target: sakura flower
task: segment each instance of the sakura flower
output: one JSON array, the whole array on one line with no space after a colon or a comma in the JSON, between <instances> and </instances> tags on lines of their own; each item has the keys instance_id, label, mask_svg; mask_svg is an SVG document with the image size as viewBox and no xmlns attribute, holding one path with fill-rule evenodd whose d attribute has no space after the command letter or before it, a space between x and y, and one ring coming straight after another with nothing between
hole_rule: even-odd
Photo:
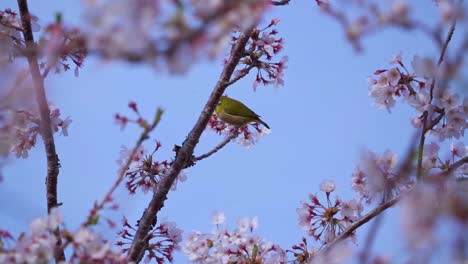
<instances>
[{"instance_id":1,"label":"sakura flower","mask_svg":"<svg viewBox=\"0 0 468 264\"><path fill-rule=\"evenodd\" d=\"M72 121L68 116L66 119L62 121L61 126L62 130L62 134L65 136L68 136L68 129L69 125L73 122Z\"/></svg>"},{"instance_id":2,"label":"sakura flower","mask_svg":"<svg viewBox=\"0 0 468 264\"><path fill-rule=\"evenodd\" d=\"M468 151L466 146L465 146L463 142L460 141L456 143L451 143L450 150L451 153L453 157L457 157L462 158L466 156Z\"/></svg>"},{"instance_id":3,"label":"sakura flower","mask_svg":"<svg viewBox=\"0 0 468 264\"><path fill-rule=\"evenodd\" d=\"M353 40L353 41L360 38L360 37L365 30L365 24L362 23L362 20L357 19L348 24L346 30L347 37L351 40Z\"/></svg>"},{"instance_id":4,"label":"sakura flower","mask_svg":"<svg viewBox=\"0 0 468 264\"><path fill-rule=\"evenodd\" d=\"M269 56L273 56L274 54L274 49L272 45L276 42L276 39L272 37L271 33L269 32L264 32L266 31L262 32L261 38L255 42L255 44L263 48L265 51Z\"/></svg>"},{"instance_id":5,"label":"sakura flower","mask_svg":"<svg viewBox=\"0 0 468 264\"><path fill-rule=\"evenodd\" d=\"M421 113L431 108L430 101L430 97L429 93L425 92L419 92L415 95L407 95L405 98L409 105L413 107L417 112Z\"/></svg>"},{"instance_id":6,"label":"sakura flower","mask_svg":"<svg viewBox=\"0 0 468 264\"><path fill-rule=\"evenodd\" d=\"M74 253L72 257L72 260L80 262L84 261L116 263L126 263L126 259L124 255L119 251L114 251L110 248L110 244L106 242L91 230L85 227L80 227L73 235L74 249Z\"/></svg>"},{"instance_id":7,"label":"sakura flower","mask_svg":"<svg viewBox=\"0 0 468 264\"><path fill-rule=\"evenodd\" d=\"M387 109L390 113L390 111L394 106L396 102L395 99L395 88L389 85L381 85L382 83L382 78L381 81L376 84L372 86L369 92L369 96L375 99L375 104L377 108L382 109ZM387 80L386 77L385 80Z\"/></svg>"},{"instance_id":8,"label":"sakura flower","mask_svg":"<svg viewBox=\"0 0 468 264\"><path fill-rule=\"evenodd\" d=\"M60 127L64 136L68 136L68 128L72 120L68 117L64 120L60 117L61 113L59 109L52 105L50 105L50 114L52 130L55 132L58 132Z\"/></svg>"},{"instance_id":9,"label":"sakura flower","mask_svg":"<svg viewBox=\"0 0 468 264\"><path fill-rule=\"evenodd\" d=\"M2 250L0 250L0 262L5 263L48 263L53 259L55 246L57 241L55 237L51 232L60 225L62 224L62 218L58 208L54 208L48 216L34 219L30 225L31 234L24 233L15 243L11 248L2 247ZM8 232L6 234L0 229L0 239L2 242L4 238L9 238ZM8 260L6 261L1 261L2 260Z\"/></svg>"},{"instance_id":10,"label":"sakura flower","mask_svg":"<svg viewBox=\"0 0 468 264\"><path fill-rule=\"evenodd\" d=\"M388 70L386 74L387 74L388 84L390 84L392 86L396 86L398 83L401 77L401 75L397 68L393 68L389 70Z\"/></svg>"},{"instance_id":11,"label":"sakura flower","mask_svg":"<svg viewBox=\"0 0 468 264\"><path fill-rule=\"evenodd\" d=\"M409 11L409 6L406 0L394 0L392 4L391 11L391 17L395 20L402 21L406 21L408 17Z\"/></svg>"},{"instance_id":12,"label":"sakura flower","mask_svg":"<svg viewBox=\"0 0 468 264\"><path fill-rule=\"evenodd\" d=\"M361 216L363 209L362 203L355 199L352 199L348 201L343 201L342 204L340 214L341 212L342 216L354 221L358 220Z\"/></svg>"},{"instance_id":13,"label":"sakura flower","mask_svg":"<svg viewBox=\"0 0 468 264\"><path fill-rule=\"evenodd\" d=\"M298 208L297 210L299 226L303 229L308 232L308 234L317 240L319 240L324 244L329 243L352 223L360 217L362 211L362 207L359 202L352 200L344 203L338 198L333 202L330 198L330 193L325 191L326 193L326 202L322 203L315 195L310 194L310 202L301 202L302 207ZM342 218L337 214L341 211Z\"/></svg>"},{"instance_id":14,"label":"sakura flower","mask_svg":"<svg viewBox=\"0 0 468 264\"><path fill-rule=\"evenodd\" d=\"M465 211L468 207L468 198L465 186L454 181L437 180L427 182L419 182L409 191L403 194L401 204L402 211L401 216L401 224L407 239L407 245L414 253L424 252L428 249L432 250L434 245L440 245L441 240L439 235L440 227L449 222L453 221L458 224L452 226L455 230L446 234L442 240L450 245L466 237L466 224L467 220Z\"/></svg>"},{"instance_id":15,"label":"sakura flower","mask_svg":"<svg viewBox=\"0 0 468 264\"><path fill-rule=\"evenodd\" d=\"M421 117L414 117L413 119L412 117L410 124L411 122L411 125L415 128L422 128L423 123L423 119L422 121Z\"/></svg>"},{"instance_id":16,"label":"sakura flower","mask_svg":"<svg viewBox=\"0 0 468 264\"><path fill-rule=\"evenodd\" d=\"M182 240L182 230L178 228L175 222L165 220L160 223L160 225L159 229L161 234L165 236L173 243L174 247L174 249L179 249L179 244Z\"/></svg>"},{"instance_id":17,"label":"sakura flower","mask_svg":"<svg viewBox=\"0 0 468 264\"><path fill-rule=\"evenodd\" d=\"M278 246L271 243L253 233L254 230L258 224L256 218L244 218L239 222L239 226L233 231L216 226L211 233L207 234L197 231L193 231L185 237L183 249L190 261L197 263L248 263L253 261L256 263L281 264L286 264L287 262L285 251Z\"/></svg>"},{"instance_id":18,"label":"sakura flower","mask_svg":"<svg viewBox=\"0 0 468 264\"><path fill-rule=\"evenodd\" d=\"M398 53L394 55L390 61L390 65L391 64L401 65L402 63L402 53L400 50Z\"/></svg>"},{"instance_id":19,"label":"sakura flower","mask_svg":"<svg viewBox=\"0 0 468 264\"><path fill-rule=\"evenodd\" d=\"M433 79L435 76L437 71L434 63L431 59L427 58L423 58L418 55L415 55L412 62L411 63L416 74L427 79Z\"/></svg>"},{"instance_id":20,"label":"sakura flower","mask_svg":"<svg viewBox=\"0 0 468 264\"><path fill-rule=\"evenodd\" d=\"M333 181L329 180L324 180L320 185L320 190L326 193L330 193L334 191L336 189L336 185Z\"/></svg>"},{"instance_id":21,"label":"sakura flower","mask_svg":"<svg viewBox=\"0 0 468 264\"><path fill-rule=\"evenodd\" d=\"M148 235L147 238L148 245L146 250L147 254L143 261L148 263L153 260L157 263L173 262L173 257L175 250L179 250L179 244L182 239L182 231L177 226L175 222L169 221L164 219L158 226L153 228ZM124 247L122 252L128 252L129 246L133 241L136 229L137 228L130 224L126 218L124 218L123 223L124 229L118 233L122 240L117 242L116 245L120 247Z\"/></svg>"},{"instance_id":22,"label":"sakura flower","mask_svg":"<svg viewBox=\"0 0 468 264\"><path fill-rule=\"evenodd\" d=\"M424 152L422 160L422 167L425 169L429 169L438 167L440 164L440 159L438 155L438 154L440 147L436 142L431 142L431 143L424 146Z\"/></svg>"},{"instance_id":23,"label":"sakura flower","mask_svg":"<svg viewBox=\"0 0 468 264\"><path fill-rule=\"evenodd\" d=\"M435 127L432 131L431 134L437 137L441 141L452 138L458 139L464 136L465 131L468 126L468 115L461 111L464 109L460 106L447 111L445 115L445 124L440 126Z\"/></svg>"},{"instance_id":24,"label":"sakura flower","mask_svg":"<svg viewBox=\"0 0 468 264\"><path fill-rule=\"evenodd\" d=\"M226 219L224 213L216 211L214 213L213 211L211 218L212 224L219 225L217 224L222 224L224 223Z\"/></svg>"},{"instance_id":25,"label":"sakura flower","mask_svg":"<svg viewBox=\"0 0 468 264\"><path fill-rule=\"evenodd\" d=\"M381 156L369 151L363 151L361 155L361 160L359 164L352 175L352 187L365 201L369 203L375 198L382 199L388 199L399 193L402 190L406 189L411 183L411 181L405 177L400 177L394 174L393 170L396 164L397 158L395 154L388 150Z\"/></svg>"},{"instance_id":26,"label":"sakura flower","mask_svg":"<svg viewBox=\"0 0 468 264\"><path fill-rule=\"evenodd\" d=\"M250 230L251 231L257 228L258 224L258 218L256 217L252 217L254 218L241 218L238 222L238 226L240 231L243 232Z\"/></svg>"},{"instance_id":27,"label":"sakura flower","mask_svg":"<svg viewBox=\"0 0 468 264\"><path fill-rule=\"evenodd\" d=\"M409 245L412 249L427 248L436 242L437 236L434 235L434 229L436 226L438 220L444 213L444 207L448 206L446 199L459 192L451 189L451 191L443 190L448 186L437 186L440 184L422 183L418 183L412 190L403 196L402 205L402 226L405 231L404 233L408 240Z\"/></svg>"},{"instance_id":28,"label":"sakura flower","mask_svg":"<svg viewBox=\"0 0 468 264\"><path fill-rule=\"evenodd\" d=\"M135 154L132 158L132 159L129 164L128 167L124 167L127 163L130 155L133 151L127 148L127 147L122 145L121 147L119 159L116 161L119 166L119 170L125 170L132 169L138 167L141 163L143 159L146 152L146 151L143 146L141 146L136 150Z\"/></svg>"},{"instance_id":29,"label":"sakura flower","mask_svg":"<svg viewBox=\"0 0 468 264\"><path fill-rule=\"evenodd\" d=\"M446 109L447 111L451 109L459 106L461 102L460 95L456 93L449 93L451 92L447 89L445 89L442 94L441 98L440 99L441 103L441 107Z\"/></svg>"},{"instance_id":30,"label":"sakura flower","mask_svg":"<svg viewBox=\"0 0 468 264\"><path fill-rule=\"evenodd\" d=\"M461 15L461 11L459 10L460 6L457 4L451 1L440 1L438 5L440 12L441 17L443 22L448 24L455 20L456 19Z\"/></svg>"}]
</instances>

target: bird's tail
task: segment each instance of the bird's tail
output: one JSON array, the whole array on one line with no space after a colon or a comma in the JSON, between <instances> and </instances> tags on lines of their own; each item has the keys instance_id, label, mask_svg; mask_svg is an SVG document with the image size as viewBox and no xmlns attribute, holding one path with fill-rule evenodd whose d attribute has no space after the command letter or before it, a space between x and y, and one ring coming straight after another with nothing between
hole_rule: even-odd
<instances>
[{"instance_id":1,"label":"bird's tail","mask_svg":"<svg viewBox=\"0 0 468 264\"><path fill-rule=\"evenodd\" d=\"M268 129L270 129L269 125L259 118L258 117L258 122L259 122L263 125Z\"/></svg>"}]
</instances>

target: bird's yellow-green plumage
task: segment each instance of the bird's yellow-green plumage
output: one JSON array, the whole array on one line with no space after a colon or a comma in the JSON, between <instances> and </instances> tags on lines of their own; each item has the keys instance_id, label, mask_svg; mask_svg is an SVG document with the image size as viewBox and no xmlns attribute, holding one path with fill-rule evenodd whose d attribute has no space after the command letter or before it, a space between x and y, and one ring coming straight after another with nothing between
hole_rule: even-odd
<instances>
[{"instance_id":1,"label":"bird's yellow-green plumage","mask_svg":"<svg viewBox=\"0 0 468 264\"><path fill-rule=\"evenodd\" d=\"M262 124L269 129L270 127L262 120L261 120L259 115L258 115L242 103L234 99L230 98L226 96L222 96L219 103L216 107L215 111L217 116L223 121L229 124L239 127L243 126L251 122L258 122Z\"/></svg>"}]
</instances>

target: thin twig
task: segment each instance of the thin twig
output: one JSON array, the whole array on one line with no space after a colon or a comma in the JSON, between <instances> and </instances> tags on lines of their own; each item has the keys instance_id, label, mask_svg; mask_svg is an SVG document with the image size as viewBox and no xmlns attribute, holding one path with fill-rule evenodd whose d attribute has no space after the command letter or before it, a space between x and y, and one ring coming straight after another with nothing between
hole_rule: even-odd
<instances>
[{"instance_id":1,"label":"thin twig","mask_svg":"<svg viewBox=\"0 0 468 264\"><path fill-rule=\"evenodd\" d=\"M387 209L391 207L397 203L401 197L397 196L383 203L354 223L350 226L342 233L338 236L330 243L325 246L321 251L325 252L330 250L342 241L350 236L353 232L366 223L376 217L381 213ZM449 174L466 163L468 163L468 157L464 157L451 165L443 174ZM397 175L403 174L407 171L409 174L411 155L412 151L408 151L406 162L402 165L398 171ZM433 127L438 120L437 119L428 127ZM440 116L444 116L442 112Z\"/></svg>"},{"instance_id":2,"label":"thin twig","mask_svg":"<svg viewBox=\"0 0 468 264\"><path fill-rule=\"evenodd\" d=\"M445 111L443 108L435 120L429 120L428 113L429 112L425 111L422 118L423 118L423 127L421 133L420 142L418 148L418 160L417 175L417 179L421 179L422 175L422 161L424 149L425 139L425 134L429 131L433 129L442 119L445 115ZM430 121L429 125L428 126L428 121Z\"/></svg>"},{"instance_id":3,"label":"thin twig","mask_svg":"<svg viewBox=\"0 0 468 264\"><path fill-rule=\"evenodd\" d=\"M448 45L451 40L455 30L456 24L456 19L454 19L451 25L450 29L444 42L442 46L441 52L437 63L437 69L441 67L440 66L444 59ZM431 84L430 91L430 99L429 103L431 103L433 98L433 91L435 87L436 79L437 76L434 76L434 78Z\"/></svg>"},{"instance_id":4,"label":"thin twig","mask_svg":"<svg viewBox=\"0 0 468 264\"><path fill-rule=\"evenodd\" d=\"M375 217L387 209L391 207L397 203L400 198L399 196L387 201L383 203L354 223L350 226L342 233L338 236L331 242L325 246L321 251L325 252L331 249L339 243L350 236L355 230Z\"/></svg>"},{"instance_id":5,"label":"thin twig","mask_svg":"<svg viewBox=\"0 0 468 264\"><path fill-rule=\"evenodd\" d=\"M420 179L422 176L422 159L424 147L425 139L425 134L435 126L442 118L445 113L443 112L434 122L427 127L427 122L430 118L429 114L426 110L423 115L423 125L422 129L418 152L418 158L417 179ZM456 24L456 18L452 24L445 41L442 46L441 52L437 64L437 68L440 68L440 66L443 61L449 43L454 33ZM429 105L432 101L433 97L433 93L437 79L437 76L434 76L431 84L430 91L430 98Z\"/></svg>"},{"instance_id":6,"label":"thin twig","mask_svg":"<svg viewBox=\"0 0 468 264\"><path fill-rule=\"evenodd\" d=\"M222 5L204 18L202 24L186 32L166 45L162 45L166 48L160 49L159 50L157 45L149 45L143 50L138 50L138 52L131 51L118 53L119 58L131 62L142 62L162 56L163 57L171 57L175 55L179 49L188 43L194 42L198 38L204 34L204 31L218 19L223 17L228 12L231 10L232 6L236 4L236 1L226 1L227 4ZM106 47L95 49L88 49L88 53L100 55L108 57L113 55L109 54ZM181 1L175 1L176 6L180 7Z\"/></svg>"},{"instance_id":7,"label":"thin twig","mask_svg":"<svg viewBox=\"0 0 468 264\"><path fill-rule=\"evenodd\" d=\"M99 203L95 205L92 211L94 214L89 215L86 221L83 225L86 226L92 224L94 219L93 218L95 213L103 208L106 203L112 198L113 193L124 179L127 171L137 152L139 148L145 140L149 138L149 133L154 130L159 123L161 119L163 113L162 109L158 108L153 121L150 126L145 126L143 131L132 150L130 154L127 158L125 165L123 165L116 180L104 197Z\"/></svg>"},{"instance_id":8,"label":"thin twig","mask_svg":"<svg viewBox=\"0 0 468 264\"><path fill-rule=\"evenodd\" d=\"M444 175L448 175L452 174L455 170L462 166L466 163L468 163L468 156L465 157L457 161L448 167L443 173Z\"/></svg>"},{"instance_id":9,"label":"thin twig","mask_svg":"<svg viewBox=\"0 0 468 264\"><path fill-rule=\"evenodd\" d=\"M422 164L424 148L425 140L425 135L427 131L427 125L428 115L428 111L425 111L422 116L422 126L420 139L418 149L418 156L417 175L417 179L419 180L422 176Z\"/></svg>"},{"instance_id":10,"label":"thin twig","mask_svg":"<svg viewBox=\"0 0 468 264\"><path fill-rule=\"evenodd\" d=\"M26 54L30 72L32 77L34 89L36 94L36 100L38 105L40 117L40 131L44 142L47 160L46 192L47 200L47 208L49 214L53 208L58 206L57 197L57 185L59 170L59 160L56 152L50 116L50 112L44 86L44 80L41 75L37 59L36 52L32 52ZM31 25L31 15L28 8L27 0L18 0L18 5L21 16L23 30L23 34L27 50L30 51L36 50L36 45L34 41ZM59 229L53 230L53 232L57 240L54 252L55 261L60 262L65 261L65 257L64 252L61 246L62 242Z\"/></svg>"},{"instance_id":11,"label":"thin twig","mask_svg":"<svg viewBox=\"0 0 468 264\"><path fill-rule=\"evenodd\" d=\"M44 71L42 75L42 78L46 78L48 75L53 66L49 64Z\"/></svg>"},{"instance_id":12,"label":"thin twig","mask_svg":"<svg viewBox=\"0 0 468 264\"><path fill-rule=\"evenodd\" d=\"M237 137L239 134L238 130L237 129L234 131L223 141L210 151L204 154L194 158L193 161L199 161L203 159L207 158L218 151L226 145L233 139Z\"/></svg>"},{"instance_id":13,"label":"thin twig","mask_svg":"<svg viewBox=\"0 0 468 264\"><path fill-rule=\"evenodd\" d=\"M441 53L438 60L437 65L438 66L440 66L443 61L448 45L451 40L455 30L456 25L456 21L455 19L452 23L445 41L442 47Z\"/></svg>"},{"instance_id":14,"label":"thin twig","mask_svg":"<svg viewBox=\"0 0 468 264\"><path fill-rule=\"evenodd\" d=\"M252 64L250 65L246 68L245 68L243 72L230 80L226 85L227 86L229 86L233 84L248 74L253 67L254 69L254 65Z\"/></svg>"},{"instance_id":15,"label":"thin twig","mask_svg":"<svg viewBox=\"0 0 468 264\"><path fill-rule=\"evenodd\" d=\"M280 6L289 4L290 0L279 0L277 1L271 1L271 4L276 6Z\"/></svg>"},{"instance_id":16,"label":"thin twig","mask_svg":"<svg viewBox=\"0 0 468 264\"><path fill-rule=\"evenodd\" d=\"M151 200L143 215L139 221L138 228L135 234L134 239L128 253L128 260L138 262L143 258L148 243L147 235L157 221L157 214L164 205L164 201L167 199L167 195L174 182L186 163L190 161L194 149L197 144L202 133L205 129L217 103L218 103L227 86L235 69L244 53L245 47L254 29L253 25L242 33L232 50L230 57L225 65L222 73L205 106L196 123L190 132L188 136L177 153L175 158L168 173L159 183L157 188L154 192Z\"/></svg>"}]
</instances>

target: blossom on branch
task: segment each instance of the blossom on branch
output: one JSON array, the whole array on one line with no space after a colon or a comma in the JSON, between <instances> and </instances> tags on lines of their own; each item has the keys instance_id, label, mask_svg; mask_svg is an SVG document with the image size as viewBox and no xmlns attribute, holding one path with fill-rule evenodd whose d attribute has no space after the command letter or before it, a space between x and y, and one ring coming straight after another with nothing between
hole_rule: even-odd
<instances>
[{"instance_id":1,"label":"blossom on branch","mask_svg":"<svg viewBox=\"0 0 468 264\"><path fill-rule=\"evenodd\" d=\"M297 209L299 220L299 226L308 232L308 234L317 240L321 241L322 244L326 244L332 241L348 227L348 226L359 218L363 209L361 204L358 200L343 201L337 197L334 202L330 199L330 195L335 189L335 183L329 180L326 180L320 184L320 190L326 194L326 203L322 203L316 195L310 194L309 197L310 202L302 202L302 207Z\"/></svg>"},{"instance_id":2,"label":"blossom on branch","mask_svg":"<svg viewBox=\"0 0 468 264\"><path fill-rule=\"evenodd\" d=\"M228 138L234 135L240 135L238 143L247 147L254 145L261 137L270 133L271 133L271 129L265 128L266 127L260 128L260 123L254 123L246 125L241 127L237 127L229 125L221 120L214 114L213 114L208 123L207 128L212 130L221 135L223 135ZM250 129L250 125L252 128L254 129Z\"/></svg>"},{"instance_id":3,"label":"blossom on branch","mask_svg":"<svg viewBox=\"0 0 468 264\"><path fill-rule=\"evenodd\" d=\"M362 152L361 156L361 160L352 175L352 187L360 196L363 199L368 203L376 200L379 202L385 201L397 195L403 190L409 187L412 183L409 177L403 177L400 175L396 175L394 169L397 162L396 154L387 149L381 156L367 150Z\"/></svg>"},{"instance_id":4,"label":"blossom on branch","mask_svg":"<svg viewBox=\"0 0 468 264\"><path fill-rule=\"evenodd\" d=\"M216 224L211 233L204 234L198 231L193 231L186 236L183 249L189 260L195 263L246 263L286 264L287 262L285 251L278 246L267 241L258 235L254 234L254 230L257 228L258 222L256 218L243 218L238 223L238 227L233 231L229 231L226 227Z\"/></svg>"},{"instance_id":5,"label":"blossom on branch","mask_svg":"<svg viewBox=\"0 0 468 264\"><path fill-rule=\"evenodd\" d=\"M182 230L177 227L176 223L170 221L164 220L147 235L148 246L146 248L147 253L144 262L147 263L154 259L159 264L167 263L167 261L173 263L173 255L175 251L180 249L179 245L182 240ZM125 217L123 220L123 229L118 234L122 240L116 242L116 246L123 247L123 252L127 252L129 249L127 246L131 245L136 229L135 227L130 224Z\"/></svg>"},{"instance_id":6,"label":"blossom on branch","mask_svg":"<svg viewBox=\"0 0 468 264\"><path fill-rule=\"evenodd\" d=\"M457 244L460 239L466 238L466 228L468 224L467 212L468 208L468 197L465 185L440 179L427 182L418 182L413 189L403 195L402 202L401 224L408 243L408 247L415 253L429 248L434 250L434 245L439 245L440 240L444 238L444 244L451 245ZM438 227L448 223L453 220L452 231L442 238L439 236ZM461 263L457 251L457 247L449 246L454 256L454 263Z\"/></svg>"},{"instance_id":7,"label":"blossom on branch","mask_svg":"<svg viewBox=\"0 0 468 264\"><path fill-rule=\"evenodd\" d=\"M41 129L40 130L41 121L36 111L28 110L17 110L15 111L10 111L9 115L3 125L12 129L13 133L11 137L11 147L10 151L18 158L28 158L28 151L35 145L37 137L40 133ZM60 109L50 106L51 110L50 113L52 131L56 133L61 132L61 135L68 136L68 128L72 120L68 117L62 120L61 116Z\"/></svg>"},{"instance_id":8,"label":"blossom on branch","mask_svg":"<svg viewBox=\"0 0 468 264\"><path fill-rule=\"evenodd\" d=\"M108 59L121 59L133 62L147 62L158 68L162 67L172 72L183 72L196 60L200 57L217 55L226 46L229 34L235 29L242 30L255 24L261 17L266 9L270 6L270 2L266 0L216 1L149 1L139 0L135 1L121 0L114 1L104 0L86 2L86 17L88 25L85 33L89 50L97 53Z\"/></svg>"},{"instance_id":9,"label":"blossom on branch","mask_svg":"<svg viewBox=\"0 0 468 264\"><path fill-rule=\"evenodd\" d=\"M273 57L281 52L283 48L283 38L278 36L278 31L275 27L279 24L279 19L274 19L264 28L255 30L252 35L245 49L245 54L241 60L239 66L237 66L242 68L235 71L234 79L240 78L248 74L251 69L256 68L257 70L256 76L253 85L255 91L259 84L266 86L272 84L275 88L284 85L284 71L287 67L286 65L288 57L284 56L277 62L272 61ZM232 44L237 40L238 36L234 35L232 38Z\"/></svg>"},{"instance_id":10,"label":"blossom on branch","mask_svg":"<svg viewBox=\"0 0 468 264\"><path fill-rule=\"evenodd\" d=\"M413 72L409 71L399 54L396 60L392 58L392 63L399 66L388 69L383 69L377 70L374 74L376 78L369 78L368 82L370 86L369 96L375 99L375 105L381 109L386 109L390 112L395 105L397 99L400 98L415 110L418 115L412 118L411 123L415 128L422 128L425 122L427 127L430 126L430 134L442 141L453 138L458 139L464 136L464 132L468 127L468 98L462 99L459 94L452 92L446 81L443 81L449 73L444 72L444 68L438 67L431 59L422 57L415 55L412 62Z\"/></svg>"}]
</instances>

